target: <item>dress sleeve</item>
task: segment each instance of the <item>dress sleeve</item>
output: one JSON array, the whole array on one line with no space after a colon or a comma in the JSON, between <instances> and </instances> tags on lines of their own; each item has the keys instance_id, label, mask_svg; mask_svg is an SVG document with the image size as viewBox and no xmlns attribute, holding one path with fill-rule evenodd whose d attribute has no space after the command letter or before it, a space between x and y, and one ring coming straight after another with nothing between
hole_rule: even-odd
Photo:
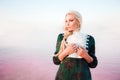
<instances>
[{"instance_id":1,"label":"dress sleeve","mask_svg":"<svg viewBox=\"0 0 120 80\"><path fill-rule=\"evenodd\" d=\"M54 55L58 53L60 48L61 42L63 38L63 34L59 34L57 40L56 47L56 51L55 49ZM58 65L62 62L58 59L58 56L53 56L53 60L54 64Z\"/></svg>"},{"instance_id":2,"label":"dress sleeve","mask_svg":"<svg viewBox=\"0 0 120 80\"><path fill-rule=\"evenodd\" d=\"M97 58L95 54L95 41L93 37L89 35L89 41L88 45L89 43L89 48L88 53L93 59L94 60L90 63L88 63L88 66L91 68L95 68L97 66L98 62Z\"/></svg>"}]
</instances>

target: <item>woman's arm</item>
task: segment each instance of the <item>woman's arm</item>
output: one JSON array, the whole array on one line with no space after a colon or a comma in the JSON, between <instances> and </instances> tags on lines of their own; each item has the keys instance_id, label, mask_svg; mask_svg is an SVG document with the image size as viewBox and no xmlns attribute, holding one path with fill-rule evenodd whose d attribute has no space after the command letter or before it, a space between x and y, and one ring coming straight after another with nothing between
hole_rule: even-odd
<instances>
[{"instance_id":1,"label":"woman's arm","mask_svg":"<svg viewBox=\"0 0 120 80\"><path fill-rule=\"evenodd\" d=\"M58 56L58 58L61 62L68 54L67 50L62 51Z\"/></svg>"},{"instance_id":2,"label":"woman's arm","mask_svg":"<svg viewBox=\"0 0 120 80\"><path fill-rule=\"evenodd\" d=\"M97 57L95 55L95 41L93 37L91 36L89 36L88 49L87 48L88 52L84 49L85 48L79 47L77 50L77 54L84 58L87 62L89 67L94 68L97 66L98 62Z\"/></svg>"},{"instance_id":3,"label":"woman's arm","mask_svg":"<svg viewBox=\"0 0 120 80\"><path fill-rule=\"evenodd\" d=\"M58 57L58 55L57 55L60 49L60 47L63 37L63 33L61 34L59 34L57 38L56 47L56 49L54 53L53 59L53 63L57 65L59 65L61 62Z\"/></svg>"},{"instance_id":4,"label":"woman's arm","mask_svg":"<svg viewBox=\"0 0 120 80\"><path fill-rule=\"evenodd\" d=\"M93 59L93 61L89 63L88 64L89 67L91 68L95 68L97 66L98 62L97 58L95 54L95 42L94 37L93 37L89 35L89 40L88 45L89 43L88 48L88 53Z\"/></svg>"},{"instance_id":5,"label":"woman's arm","mask_svg":"<svg viewBox=\"0 0 120 80\"><path fill-rule=\"evenodd\" d=\"M69 44L65 46L67 47L58 55L59 60L62 61L66 56L71 54L75 52L76 50L77 49L75 44Z\"/></svg>"},{"instance_id":6,"label":"woman's arm","mask_svg":"<svg viewBox=\"0 0 120 80\"><path fill-rule=\"evenodd\" d=\"M77 50L77 54L83 58L89 63L90 63L94 60L93 59L86 51L86 50L81 47L80 46Z\"/></svg>"},{"instance_id":7,"label":"woman's arm","mask_svg":"<svg viewBox=\"0 0 120 80\"><path fill-rule=\"evenodd\" d=\"M58 65L59 63L60 65L61 61L63 61L66 56L70 54L75 52L76 50L76 45L74 44L67 44L65 49L62 51L60 51L60 47L63 37L63 35L61 33L58 37L56 47L55 55L53 56L53 60L54 64Z\"/></svg>"}]
</instances>

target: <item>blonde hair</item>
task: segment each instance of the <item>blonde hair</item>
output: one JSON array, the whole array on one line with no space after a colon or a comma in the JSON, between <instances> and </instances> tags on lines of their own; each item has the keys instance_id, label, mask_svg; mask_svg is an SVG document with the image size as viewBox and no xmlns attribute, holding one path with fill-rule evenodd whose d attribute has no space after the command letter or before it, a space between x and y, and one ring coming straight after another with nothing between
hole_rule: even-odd
<instances>
[{"instance_id":1,"label":"blonde hair","mask_svg":"<svg viewBox=\"0 0 120 80\"><path fill-rule=\"evenodd\" d=\"M81 23L82 23L82 16L79 12L74 10L70 10L66 15L67 16L69 14L73 14L77 20Z\"/></svg>"},{"instance_id":2,"label":"blonde hair","mask_svg":"<svg viewBox=\"0 0 120 80\"><path fill-rule=\"evenodd\" d=\"M55 55L58 56L65 48L67 43L66 42L67 37L73 34L73 31L68 31L68 33L66 35L65 33L63 34L64 36L61 42L60 48L58 53Z\"/></svg>"},{"instance_id":3,"label":"blonde hair","mask_svg":"<svg viewBox=\"0 0 120 80\"><path fill-rule=\"evenodd\" d=\"M64 33L64 36L62 41L61 42L60 49L58 53L59 54L55 54L58 55L65 49L66 45L66 41L67 37L68 37L73 34L73 31L68 31L68 34L66 34ZM79 12L74 10L70 10L66 15L66 16L70 14L74 15L74 16L79 22L79 26L78 24L79 29L77 30L80 30L81 25L82 21L82 17L80 13ZM64 27L64 32L67 31L67 29L68 28Z\"/></svg>"},{"instance_id":4,"label":"blonde hair","mask_svg":"<svg viewBox=\"0 0 120 80\"><path fill-rule=\"evenodd\" d=\"M79 23L78 28L79 26L79 31L82 23L82 16L79 12L74 10L70 10L66 15L66 16L70 14L71 14L77 19Z\"/></svg>"}]
</instances>

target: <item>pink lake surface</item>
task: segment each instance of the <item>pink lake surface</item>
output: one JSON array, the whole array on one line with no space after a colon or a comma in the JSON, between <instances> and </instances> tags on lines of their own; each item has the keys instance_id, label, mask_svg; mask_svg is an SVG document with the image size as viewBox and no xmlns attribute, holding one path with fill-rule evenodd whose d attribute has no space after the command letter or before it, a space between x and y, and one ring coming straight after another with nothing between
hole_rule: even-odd
<instances>
[{"instance_id":1,"label":"pink lake surface","mask_svg":"<svg viewBox=\"0 0 120 80\"><path fill-rule=\"evenodd\" d=\"M54 80L56 72L57 72L58 66L54 65L52 61L52 56L46 53L46 54L41 53L43 52L32 51L34 52L24 51L10 51L2 50L0 54L0 80ZM106 56L102 57L101 55L97 55L100 57L98 57L99 63L97 67L93 69L91 69L92 76L93 80L120 80L120 66L119 57L117 56L110 55L107 59Z\"/></svg>"}]
</instances>

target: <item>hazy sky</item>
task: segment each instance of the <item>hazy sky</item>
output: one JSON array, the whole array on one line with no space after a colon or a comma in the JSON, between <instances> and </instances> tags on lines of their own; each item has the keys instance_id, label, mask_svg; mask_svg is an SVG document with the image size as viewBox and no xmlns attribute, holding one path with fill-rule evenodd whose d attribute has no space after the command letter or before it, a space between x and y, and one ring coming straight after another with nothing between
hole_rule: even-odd
<instances>
[{"instance_id":1,"label":"hazy sky","mask_svg":"<svg viewBox=\"0 0 120 80\"><path fill-rule=\"evenodd\" d=\"M24 80L31 79L40 79L45 77L42 76L46 76L45 79L44 80L50 77L54 78L55 71L56 71L52 61L53 61L52 58L54 54L57 37L59 33L63 32L64 20L65 14L70 10L76 10L80 12L83 18L83 20L81 32L92 35L95 39L96 47L96 55L98 59L98 66L95 70L93 75L93 79L102 79L103 77L103 80L107 78L112 79L114 80L119 78L120 64L119 59L120 61L120 6L120 0L0 0L0 72L1 75L0 78L5 78L1 80L13 79L14 80L20 79ZM48 74L51 73L53 74Z\"/></svg>"},{"instance_id":2,"label":"hazy sky","mask_svg":"<svg viewBox=\"0 0 120 80\"><path fill-rule=\"evenodd\" d=\"M82 29L81 31L85 33L93 35L96 39L97 45L102 47L101 42L102 44L106 43L106 45L112 44L115 47L120 47L118 41L119 43L120 30L119 32L120 26L120 0L0 0L0 48L12 48L16 47L20 48L39 48L43 46L54 47L56 42L56 40L58 33L62 32L62 31L64 24L64 17L67 11L71 10L75 10L79 11L82 15L83 19ZM110 49L112 48L107 48Z\"/></svg>"}]
</instances>

